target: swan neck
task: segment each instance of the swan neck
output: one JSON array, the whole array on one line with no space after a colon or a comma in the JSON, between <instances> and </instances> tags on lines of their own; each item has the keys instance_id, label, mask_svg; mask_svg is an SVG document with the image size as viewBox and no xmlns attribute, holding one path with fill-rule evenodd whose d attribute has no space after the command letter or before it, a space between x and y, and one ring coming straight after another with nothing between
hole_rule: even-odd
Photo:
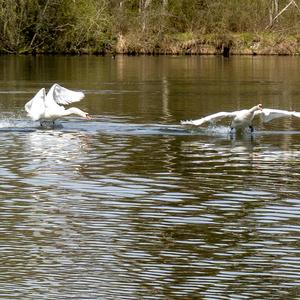
<instances>
[{"instance_id":1,"label":"swan neck","mask_svg":"<svg viewBox=\"0 0 300 300\"><path fill-rule=\"evenodd\" d=\"M65 116L74 115L76 115L84 118L86 117L86 113L79 109L75 107L72 107L64 111Z\"/></svg>"},{"instance_id":2,"label":"swan neck","mask_svg":"<svg viewBox=\"0 0 300 300\"><path fill-rule=\"evenodd\" d=\"M257 107L259 106L255 106L251 108L250 111L252 113L253 113L261 108Z\"/></svg>"}]
</instances>

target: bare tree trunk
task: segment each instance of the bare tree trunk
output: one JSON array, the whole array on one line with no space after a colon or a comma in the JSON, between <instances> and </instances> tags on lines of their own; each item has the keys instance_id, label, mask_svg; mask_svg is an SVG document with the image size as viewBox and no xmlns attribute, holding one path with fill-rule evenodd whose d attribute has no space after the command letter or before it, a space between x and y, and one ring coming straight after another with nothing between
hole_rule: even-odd
<instances>
[{"instance_id":1,"label":"bare tree trunk","mask_svg":"<svg viewBox=\"0 0 300 300\"><path fill-rule=\"evenodd\" d=\"M272 26L274 21L274 17L278 14L279 4L279 0L271 0L271 4L269 10L269 27L271 27Z\"/></svg>"},{"instance_id":2,"label":"bare tree trunk","mask_svg":"<svg viewBox=\"0 0 300 300\"><path fill-rule=\"evenodd\" d=\"M274 14L277 15L278 14L279 6L279 0L273 0L274 10Z\"/></svg>"},{"instance_id":3,"label":"bare tree trunk","mask_svg":"<svg viewBox=\"0 0 300 300\"><path fill-rule=\"evenodd\" d=\"M146 28L146 11L149 6L150 5L152 0L140 0L139 8L139 12L141 16L142 20L142 31L144 32Z\"/></svg>"},{"instance_id":4,"label":"bare tree trunk","mask_svg":"<svg viewBox=\"0 0 300 300\"><path fill-rule=\"evenodd\" d=\"M162 4L163 10L166 10L168 4L168 0L162 0Z\"/></svg>"}]
</instances>

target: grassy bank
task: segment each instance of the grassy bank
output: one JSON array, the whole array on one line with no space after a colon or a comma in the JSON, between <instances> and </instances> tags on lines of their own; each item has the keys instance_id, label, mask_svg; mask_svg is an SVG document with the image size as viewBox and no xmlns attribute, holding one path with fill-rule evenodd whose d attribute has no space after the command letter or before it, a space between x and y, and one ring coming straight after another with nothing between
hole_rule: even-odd
<instances>
[{"instance_id":1,"label":"grassy bank","mask_svg":"<svg viewBox=\"0 0 300 300\"><path fill-rule=\"evenodd\" d=\"M115 46L115 52L125 54L157 54L180 55L203 55L207 54L212 55L293 55L300 55L300 35L287 36L283 36L279 34L269 33L254 34L250 33L209 34L199 35L191 33L184 33L173 35L167 35L159 39L146 39L143 35L139 36L136 34L133 35L129 34L125 36L119 36L118 41Z\"/></svg>"},{"instance_id":2,"label":"grassy bank","mask_svg":"<svg viewBox=\"0 0 300 300\"><path fill-rule=\"evenodd\" d=\"M241 1L233 0L155 0L0 0L0 53L24 54L55 53L74 54L105 54L109 53L138 54L260 54L298 55L300 35L300 0L245 0Z\"/></svg>"}]
</instances>

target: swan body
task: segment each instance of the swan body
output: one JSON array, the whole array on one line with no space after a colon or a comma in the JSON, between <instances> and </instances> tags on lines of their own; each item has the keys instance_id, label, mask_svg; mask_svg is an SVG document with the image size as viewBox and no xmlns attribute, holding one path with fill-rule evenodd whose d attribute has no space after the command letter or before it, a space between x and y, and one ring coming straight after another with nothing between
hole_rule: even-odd
<instances>
[{"instance_id":1,"label":"swan body","mask_svg":"<svg viewBox=\"0 0 300 300\"><path fill-rule=\"evenodd\" d=\"M262 109L262 105L260 104L257 105L248 110L243 110L237 113L236 114L233 119L231 125L231 129L235 128L236 129L243 129L247 127L248 127L251 129L251 133L253 131L252 122L253 119L255 115L255 112L263 110Z\"/></svg>"},{"instance_id":2,"label":"swan body","mask_svg":"<svg viewBox=\"0 0 300 300\"><path fill-rule=\"evenodd\" d=\"M52 86L47 94L44 88L40 89L34 97L29 101L25 105L25 110L30 118L34 121L50 121L54 122L56 119L71 115L77 115L86 119L91 119L90 115L76 107L72 107L67 109L63 106L71 103L80 101L85 95L81 92L72 91L61 86L57 84L52 85Z\"/></svg>"},{"instance_id":3,"label":"swan body","mask_svg":"<svg viewBox=\"0 0 300 300\"><path fill-rule=\"evenodd\" d=\"M206 123L215 123L225 118L230 118L232 119L230 127L232 131L234 129L239 130L243 130L249 127L253 133L253 128L252 123L253 119L258 115L264 123L270 122L271 120L284 117L290 117L292 116L300 118L300 112L263 108L261 104L259 104L249 109L246 109L237 111L229 112L220 112L204 117L200 119L196 120L181 121L181 125L189 125L200 126Z\"/></svg>"}]
</instances>

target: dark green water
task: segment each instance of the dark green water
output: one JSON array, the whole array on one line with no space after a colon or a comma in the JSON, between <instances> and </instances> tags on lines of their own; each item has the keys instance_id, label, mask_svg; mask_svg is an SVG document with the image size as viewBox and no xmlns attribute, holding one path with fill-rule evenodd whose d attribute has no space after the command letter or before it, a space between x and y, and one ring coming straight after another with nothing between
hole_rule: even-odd
<instances>
[{"instance_id":1,"label":"dark green water","mask_svg":"<svg viewBox=\"0 0 300 300\"><path fill-rule=\"evenodd\" d=\"M183 119L194 119L218 111L243 109L262 102L265 107L300 111L300 58L286 57L234 57L227 59L216 57L118 57L114 60L108 57L17 57L0 56L0 95L0 299L299 299L300 289L300 207L299 190L300 168L300 119L279 119L267 125L256 123L254 136L229 137L227 123L198 130L180 127L179 122ZM89 122L73 117L64 120L54 129L43 129L27 118L23 109L25 103L42 87L49 88L55 81L70 89L81 89L87 95L82 102L75 105L91 113L94 119Z\"/></svg>"}]
</instances>

